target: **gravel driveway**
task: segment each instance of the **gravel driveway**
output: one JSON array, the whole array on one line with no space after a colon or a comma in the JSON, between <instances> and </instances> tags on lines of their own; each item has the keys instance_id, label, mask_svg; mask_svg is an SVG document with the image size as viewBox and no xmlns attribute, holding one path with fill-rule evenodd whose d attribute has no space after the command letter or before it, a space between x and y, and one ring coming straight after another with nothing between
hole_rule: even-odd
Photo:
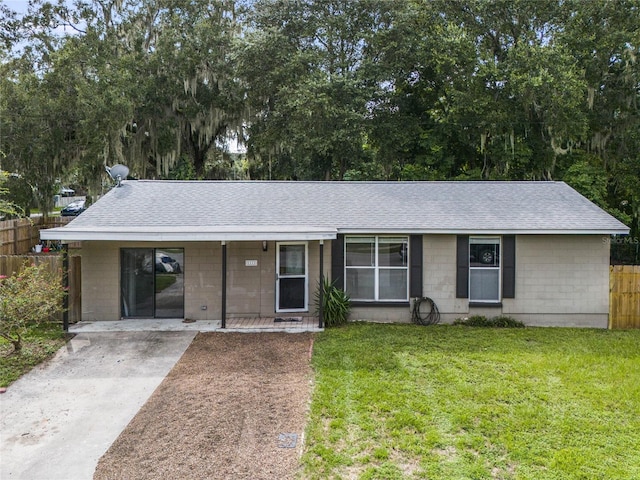
<instances>
[{"instance_id":1,"label":"gravel driveway","mask_svg":"<svg viewBox=\"0 0 640 480\"><path fill-rule=\"evenodd\" d=\"M312 333L200 333L168 375L97 464L94 480L180 478L189 479L289 479L295 477L303 443L303 433L312 385L310 358L313 337Z\"/></svg>"}]
</instances>

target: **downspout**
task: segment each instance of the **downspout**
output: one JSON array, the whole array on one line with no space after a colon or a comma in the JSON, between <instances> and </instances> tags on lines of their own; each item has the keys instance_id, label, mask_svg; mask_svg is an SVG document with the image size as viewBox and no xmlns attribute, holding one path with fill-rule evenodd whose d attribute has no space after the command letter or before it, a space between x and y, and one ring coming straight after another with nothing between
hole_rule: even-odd
<instances>
[{"instance_id":1,"label":"downspout","mask_svg":"<svg viewBox=\"0 0 640 480\"><path fill-rule=\"evenodd\" d=\"M319 328L322 329L323 327L323 304L324 276L323 272L324 254L323 250L324 250L323 240L319 240L319 275L320 279L319 284Z\"/></svg>"},{"instance_id":2,"label":"downspout","mask_svg":"<svg viewBox=\"0 0 640 480\"><path fill-rule=\"evenodd\" d=\"M227 246L225 241L221 241L222 249L222 287L221 310L222 323L221 327L226 329L226 301L227 263Z\"/></svg>"}]
</instances>

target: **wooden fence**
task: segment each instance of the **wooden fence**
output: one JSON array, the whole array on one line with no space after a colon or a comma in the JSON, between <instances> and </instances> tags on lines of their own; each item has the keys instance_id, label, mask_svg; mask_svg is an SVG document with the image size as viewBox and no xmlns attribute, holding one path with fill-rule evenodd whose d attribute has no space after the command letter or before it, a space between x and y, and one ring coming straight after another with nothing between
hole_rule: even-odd
<instances>
[{"instance_id":1,"label":"wooden fence","mask_svg":"<svg viewBox=\"0 0 640 480\"><path fill-rule=\"evenodd\" d=\"M0 255L22 255L30 253L33 247L40 242L40 238L39 233L40 229L57 227L65 225L75 217L50 217L46 220L42 217L33 217L10 220L0 221Z\"/></svg>"},{"instance_id":2,"label":"wooden fence","mask_svg":"<svg viewBox=\"0 0 640 480\"><path fill-rule=\"evenodd\" d=\"M58 253L41 253L43 254L23 255L0 255L0 275L10 276L16 272L20 272L25 266L30 264L37 265L47 264L52 272L56 273L61 283L62 281L62 255ZM73 256L69 255L69 289L68 298L69 302L68 317L70 323L75 323L81 320L81 257L76 255ZM62 322L62 313L59 319Z\"/></svg>"},{"instance_id":3,"label":"wooden fence","mask_svg":"<svg viewBox=\"0 0 640 480\"><path fill-rule=\"evenodd\" d=\"M610 266L610 299L609 328L614 329L640 328L640 266L626 265L622 266Z\"/></svg>"}]
</instances>

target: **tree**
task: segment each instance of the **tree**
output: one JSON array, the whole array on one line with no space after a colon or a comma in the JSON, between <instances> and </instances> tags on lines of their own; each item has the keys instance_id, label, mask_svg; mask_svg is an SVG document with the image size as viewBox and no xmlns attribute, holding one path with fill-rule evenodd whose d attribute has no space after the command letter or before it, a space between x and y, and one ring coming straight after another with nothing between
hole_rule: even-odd
<instances>
[{"instance_id":1,"label":"tree","mask_svg":"<svg viewBox=\"0 0 640 480\"><path fill-rule=\"evenodd\" d=\"M51 211L56 190L56 180L62 176L71 159L67 151L70 144L67 138L72 134L73 104L66 92L58 90L59 86L53 85L49 76L41 77L22 62L11 62L2 65L2 76L0 80L0 97L4 98L0 127L3 133L0 148L6 155L3 162L4 169L18 176L20 180L31 188L36 201L45 215ZM23 203L22 208L27 212L31 206Z\"/></svg>"},{"instance_id":2,"label":"tree","mask_svg":"<svg viewBox=\"0 0 640 480\"><path fill-rule=\"evenodd\" d=\"M467 159L476 149L465 149L463 130L452 124L448 104L455 95L455 90L467 91L466 80L475 63L474 43L463 30L450 23L443 22L443 18L431 2L396 2L388 28L379 30L371 46L376 61L369 64L369 77L374 78L378 87L370 103L372 115L368 136L368 141L381 168L385 179L420 180L446 179L457 174L456 158Z\"/></svg>"},{"instance_id":3,"label":"tree","mask_svg":"<svg viewBox=\"0 0 640 480\"><path fill-rule=\"evenodd\" d=\"M44 264L38 266L30 265L9 277L0 278L0 336L13 344L15 352L20 352L22 345L22 340L29 327L48 321L50 317L62 311L62 299L66 293L61 284L54 274L50 272L48 265Z\"/></svg>"},{"instance_id":4,"label":"tree","mask_svg":"<svg viewBox=\"0 0 640 480\"><path fill-rule=\"evenodd\" d=\"M258 162L258 176L284 178L342 179L350 168L366 159L366 126L369 120L369 102L377 85L364 76L365 65L372 60L368 49L372 36L387 23L385 8L393 2L364 0L352 1L343 0L317 1L259 1L254 4L249 20L244 50L239 57L242 77L248 84L249 100L255 115L249 122L249 151Z\"/></svg>"},{"instance_id":5,"label":"tree","mask_svg":"<svg viewBox=\"0 0 640 480\"><path fill-rule=\"evenodd\" d=\"M18 216L20 213L20 208L7 198L9 193L9 189L6 186L8 176L6 172L0 170L0 219L7 217Z\"/></svg>"},{"instance_id":6,"label":"tree","mask_svg":"<svg viewBox=\"0 0 640 480\"><path fill-rule=\"evenodd\" d=\"M612 211L620 210L618 217L630 224L632 236L640 235L640 102L640 32L640 6L636 0L622 0L614 2L585 2L575 1L565 2L564 6L571 12L563 30L558 36L560 41L572 51L586 82L583 105L588 122L588 131L585 141L577 147L585 154L599 159L600 166L607 174L607 204Z\"/></svg>"},{"instance_id":7,"label":"tree","mask_svg":"<svg viewBox=\"0 0 640 480\"><path fill-rule=\"evenodd\" d=\"M80 0L72 3L58 0L57 4L34 0L30 12L22 20L21 32L28 46L2 63L1 96L7 100L0 113L3 148L6 154L5 165L30 185L45 215L50 210L57 181L73 176L92 193L102 193L105 164L124 163L130 166L132 175L140 178L166 176L182 155L189 155L198 177L203 177L209 153L223 143L229 131L242 126L243 96L231 67L232 43L239 33L235 18L235 2L228 0L209 1L201 0ZM56 34L62 24L68 34Z\"/></svg>"},{"instance_id":8,"label":"tree","mask_svg":"<svg viewBox=\"0 0 640 480\"><path fill-rule=\"evenodd\" d=\"M241 130L244 116L244 91L233 68L233 45L240 33L236 18L236 6L234 1L220 0L214 2L203 0L147 0L136 15L132 15L123 27L126 32L126 44L135 47L127 70L135 74L136 105L126 129L125 151L132 166L142 175L166 176L183 154L190 157L197 178L204 177L210 153L224 143L229 133Z\"/></svg>"},{"instance_id":9,"label":"tree","mask_svg":"<svg viewBox=\"0 0 640 480\"><path fill-rule=\"evenodd\" d=\"M452 2L415 0L406 2L395 12L391 27L375 37L379 61L373 77L385 87L375 99L369 140L378 165L383 165L386 178L413 179L567 179L571 184L582 183L593 169L603 174L587 190L597 194L602 206L638 231L638 193L640 111L639 39L640 6L634 1L609 2L551 1Z\"/></svg>"},{"instance_id":10,"label":"tree","mask_svg":"<svg viewBox=\"0 0 640 480\"><path fill-rule=\"evenodd\" d=\"M528 180L565 179L588 188L611 213L630 223L636 236L640 227L640 100L640 7L637 0L586 2L579 0L511 0L451 2L444 0L100 0L33 0L30 14L22 19L0 6L5 28L0 34L0 126L4 169L16 173L45 209L54 192L55 179L73 177L98 193L106 164L126 163L137 178L235 178L239 171L220 146L234 133L247 143L249 162L242 165L241 176L278 179L411 180L475 179ZM591 172L598 172L596 183L584 184ZM15 48L27 39L26 45L16 57ZM55 34L62 25L68 34Z\"/></svg>"},{"instance_id":11,"label":"tree","mask_svg":"<svg viewBox=\"0 0 640 480\"><path fill-rule=\"evenodd\" d=\"M12 38L30 40L18 55L6 55L0 65L0 149L4 154L3 169L14 174L21 191L30 190L29 195L20 195L14 199L26 213L30 210L32 199L36 202L45 216L51 211L57 182L74 160L77 97L75 71L59 67L58 60L63 53L61 49L62 41L45 29L49 16L46 3L42 15L33 13L26 15L18 25L14 17Z\"/></svg>"},{"instance_id":12,"label":"tree","mask_svg":"<svg viewBox=\"0 0 640 480\"><path fill-rule=\"evenodd\" d=\"M406 3L408 9L397 21L388 36L396 41L385 40L384 61L390 74L387 116L400 118L416 132L402 144L412 159L424 159L447 177L508 179L517 178L551 179L554 174L557 156L569 145L584 138L586 120L581 108L583 83L569 51L554 41L554 36L562 21L557 5L551 2L502 1L489 3L481 1L461 2L426 2L419 0Z\"/></svg>"}]
</instances>

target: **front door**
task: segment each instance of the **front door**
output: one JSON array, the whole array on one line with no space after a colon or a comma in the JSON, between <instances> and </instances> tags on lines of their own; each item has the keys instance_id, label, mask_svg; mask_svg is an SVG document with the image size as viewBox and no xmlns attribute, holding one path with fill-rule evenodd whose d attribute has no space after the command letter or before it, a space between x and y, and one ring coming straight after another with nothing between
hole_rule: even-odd
<instances>
[{"instance_id":1,"label":"front door","mask_svg":"<svg viewBox=\"0 0 640 480\"><path fill-rule=\"evenodd\" d=\"M281 312L286 312L307 311L308 305L307 246L307 242L298 242L294 243L277 243L276 272L276 311Z\"/></svg>"},{"instance_id":2,"label":"front door","mask_svg":"<svg viewBox=\"0 0 640 480\"><path fill-rule=\"evenodd\" d=\"M123 248L121 252L121 317L126 318L140 317L145 318L184 318L184 250L180 248L164 248L160 249L144 248Z\"/></svg>"}]
</instances>

